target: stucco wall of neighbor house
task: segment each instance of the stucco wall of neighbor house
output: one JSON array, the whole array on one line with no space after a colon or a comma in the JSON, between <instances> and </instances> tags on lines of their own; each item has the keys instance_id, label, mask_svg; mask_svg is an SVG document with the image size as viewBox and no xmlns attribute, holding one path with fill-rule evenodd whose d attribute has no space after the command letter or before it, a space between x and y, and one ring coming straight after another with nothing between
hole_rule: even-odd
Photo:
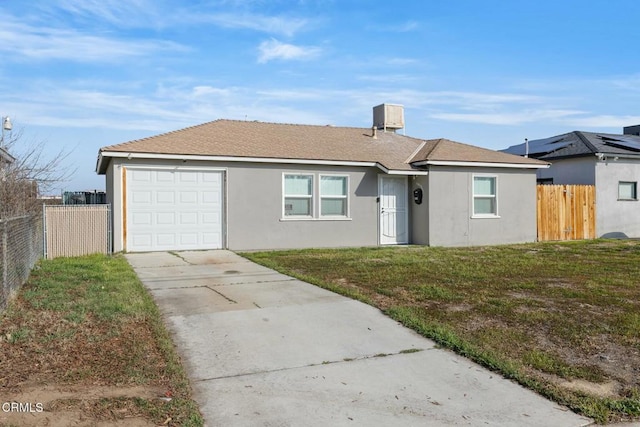
<instances>
[{"instance_id":1,"label":"stucco wall of neighbor house","mask_svg":"<svg viewBox=\"0 0 640 427\"><path fill-rule=\"evenodd\" d=\"M595 168L596 156L583 157L562 159L551 161L551 167L539 169L537 174L539 179L553 178L553 184L571 184L594 185L596 178Z\"/></svg>"},{"instance_id":2,"label":"stucco wall of neighbor house","mask_svg":"<svg viewBox=\"0 0 640 427\"><path fill-rule=\"evenodd\" d=\"M325 247L374 246L378 244L377 169L373 168L306 165L244 164L229 165L228 176L228 248L234 250ZM284 218L283 213L283 173L313 173L315 186L314 203L315 214L313 219L302 219ZM341 174L349 176L349 218L319 218L319 196L317 192L320 174Z\"/></svg>"},{"instance_id":3,"label":"stucco wall of neighbor house","mask_svg":"<svg viewBox=\"0 0 640 427\"><path fill-rule=\"evenodd\" d=\"M533 242L537 235L536 210L536 170L497 168L441 167L430 166L429 171L429 219L428 223L429 229L428 238L430 246L465 246ZM473 175L489 175L497 177L497 192L498 216L493 218L473 218Z\"/></svg>"},{"instance_id":4,"label":"stucco wall of neighbor house","mask_svg":"<svg viewBox=\"0 0 640 427\"><path fill-rule=\"evenodd\" d=\"M429 245L429 198L428 189L429 183L428 176L414 176L409 178L409 201L410 205L409 216L411 243L419 245ZM413 191L417 189L422 189L423 195L422 204L417 204L414 200Z\"/></svg>"},{"instance_id":5,"label":"stucco wall of neighbor house","mask_svg":"<svg viewBox=\"0 0 640 427\"><path fill-rule=\"evenodd\" d=\"M618 186L620 181L640 183L640 161L625 159L614 160L610 158L605 161L599 162L595 166L596 174L596 232L598 237L624 238L629 237L635 238L640 237L640 201L618 200Z\"/></svg>"},{"instance_id":6,"label":"stucco wall of neighbor house","mask_svg":"<svg viewBox=\"0 0 640 427\"><path fill-rule=\"evenodd\" d=\"M135 165L191 167L226 169L227 192L225 196L226 210L226 247L233 250L275 249L321 247L375 246L378 242L377 178L379 169L371 167L353 167L310 165L278 165L258 163L232 162L181 161L136 159L111 159L109 168L113 172L106 175L113 177L109 192L113 200L114 238L114 251L124 251L122 187L122 168ZM318 182L320 174L340 174L349 176L349 219L319 219L317 213L314 219L291 219L283 217L283 173L308 173L314 175L314 209L319 210Z\"/></svg>"}]
</instances>

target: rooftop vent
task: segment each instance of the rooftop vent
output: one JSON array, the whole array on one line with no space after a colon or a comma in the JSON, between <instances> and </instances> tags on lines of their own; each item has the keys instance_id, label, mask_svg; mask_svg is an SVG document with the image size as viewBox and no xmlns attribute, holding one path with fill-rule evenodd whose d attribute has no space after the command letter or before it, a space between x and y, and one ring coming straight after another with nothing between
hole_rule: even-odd
<instances>
[{"instance_id":1,"label":"rooftop vent","mask_svg":"<svg viewBox=\"0 0 640 427\"><path fill-rule=\"evenodd\" d=\"M380 104L380 105L373 107L373 127L386 131L389 130L394 132L398 129L404 128L404 106L397 104Z\"/></svg>"},{"instance_id":2,"label":"rooftop vent","mask_svg":"<svg viewBox=\"0 0 640 427\"><path fill-rule=\"evenodd\" d=\"M623 128L623 134L626 135L633 135L640 136L640 125L637 125L633 126L628 126Z\"/></svg>"}]
</instances>

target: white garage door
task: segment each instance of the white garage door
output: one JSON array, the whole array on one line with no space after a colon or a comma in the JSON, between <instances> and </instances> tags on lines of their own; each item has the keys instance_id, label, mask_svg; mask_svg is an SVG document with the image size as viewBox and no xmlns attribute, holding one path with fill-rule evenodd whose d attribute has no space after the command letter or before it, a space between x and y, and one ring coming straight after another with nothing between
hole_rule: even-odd
<instances>
[{"instance_id":1,"label":"white garage door","mask_svg":"<svg viewBox=\"0 0 640 427\"><path fill-rule=\"evenodd\" d=\"M128 168L126 182L126 250L132 252L170 250L221 249L223 245L223 171L143 169Z\"/></svg>"}]
</instances>

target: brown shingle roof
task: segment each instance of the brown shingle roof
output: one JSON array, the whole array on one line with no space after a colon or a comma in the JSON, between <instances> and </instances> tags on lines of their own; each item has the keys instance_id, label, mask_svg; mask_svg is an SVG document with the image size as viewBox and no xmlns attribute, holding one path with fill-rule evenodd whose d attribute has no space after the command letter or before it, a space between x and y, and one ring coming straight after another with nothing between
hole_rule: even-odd
<instances>
[{"instance_id":1,"label":"brown shingle roof","mask_svg":"<svg viewBox=\"0 0 640 427\"><path fill-rule=\"evenodd\" d=\"M389 132L377 131L377 138L372 138L372 129L362 128L285 124L228 120L217 120L203 124L164 134L105 147L100 150L100 155L109 156L107 152L213 156L331 161L345 161L378 163L387 169L407 171L416 169L409 163L422 160L442 160L511 163L545 164L537 161L442 139L426 141Z\"/></svg>"},{"instance_id":2,"label":"brown shingle roof","mask_svg":"<svg viewBox=\"0 0 640 427\"><path fill-rule=\"evenodd\" d=\"M527 165L543 165L547 162L541 162L537 160L509 154L440 138L442 139L425 140L424 144L412 158L411 162L433 161L452 162L502 163L520 164Z\"/></svg>"}]
</instances>

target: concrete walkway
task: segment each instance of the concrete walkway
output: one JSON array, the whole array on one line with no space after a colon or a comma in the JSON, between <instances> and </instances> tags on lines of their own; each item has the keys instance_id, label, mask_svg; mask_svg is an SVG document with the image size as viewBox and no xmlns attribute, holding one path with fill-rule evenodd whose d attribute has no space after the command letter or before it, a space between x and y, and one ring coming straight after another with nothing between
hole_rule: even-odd
<instances>
[{"instance_id":1,"label":"concrete walkway","mask_svg":"<svg viewBox=\"0 0 640 427\"><path fill-rule=\"evenodd\" d=\"M202 251L196 252L128 254L127 258L160 307L188 371L195 396L208 426L415 426L435 425L584 426L592 422L450 352L435 348L433 343L385 316L377 309L280 274L246 260L229 251Z\"/></svg>"}]
</instances>

